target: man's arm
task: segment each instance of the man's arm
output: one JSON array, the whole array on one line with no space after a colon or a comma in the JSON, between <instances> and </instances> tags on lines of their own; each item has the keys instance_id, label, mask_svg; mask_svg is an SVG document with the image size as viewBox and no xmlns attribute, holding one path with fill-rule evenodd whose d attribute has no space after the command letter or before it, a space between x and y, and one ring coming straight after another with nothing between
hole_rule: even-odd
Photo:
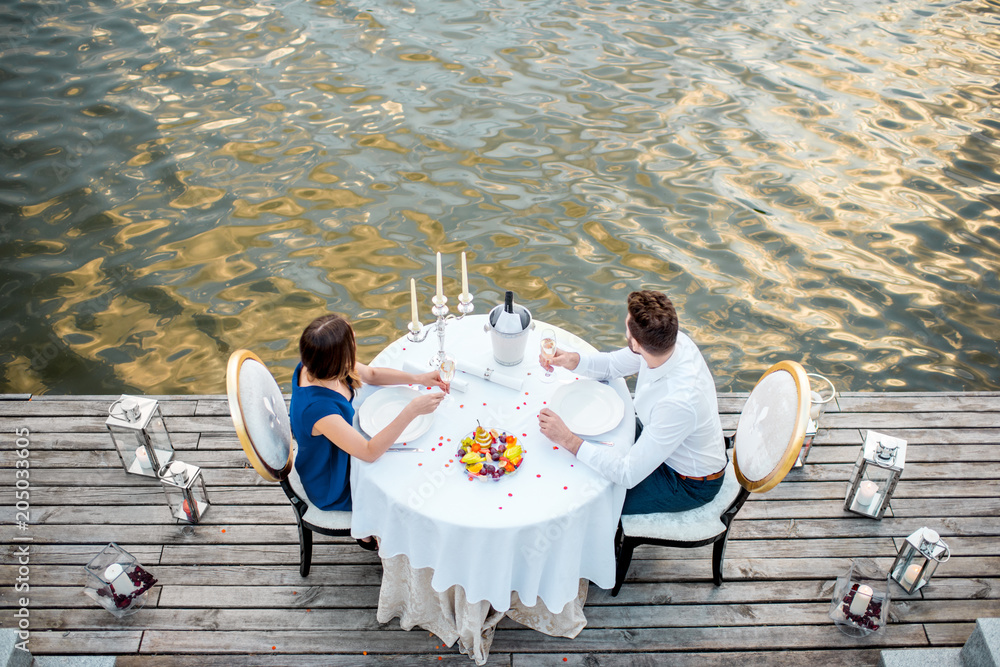
<instances>
[{"instance_id":1,"label":"man's arm","mask_svg":"<svg viewBox=\"0 0 1000 667\"><path fill-rule=\"evenodd\" d=\"M664 462L694 429L696 416L689 406L675 401L665 401L654 408L652 423L644 425L642 433L630 450L623 455L614 449L584 441L578 447L576 453L578 458L606 478L627 488L633 488Z\"/></svg>"},{"instance_id":2,"label":"man's arm","mask_svg":"<svg viewBox=\"0 0 1000 667\"><path fill-rule=\"evenodd\" d=\"M579 362L575 369L577 373L586 377L601 380L609 380L624 377L638 373L641 365L641 357L626 347L610 352L591 354L581 354Z\"/></svg>"}]
</instances>

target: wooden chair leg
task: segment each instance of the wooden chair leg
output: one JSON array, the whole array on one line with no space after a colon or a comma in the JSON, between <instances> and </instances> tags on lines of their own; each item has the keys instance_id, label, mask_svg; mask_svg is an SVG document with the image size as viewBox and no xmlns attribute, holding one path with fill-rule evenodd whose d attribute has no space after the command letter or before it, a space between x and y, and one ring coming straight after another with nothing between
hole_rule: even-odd
<instances>
[{"instance_id":1,"label":"wooden chair leg","mask_svg":"<svg viewBox=\"0 0 1000 667\"><path fill-rule=\"evenodd\" d=\"M616 566L616 582L611 594L613 597L617 596L625 580L632 558L636 543L625 537L618 555Z\"/></svg>"},{"instance_id":2,"label":"wooden chair leg","mask_svg":"<svg viewBox=\"0 0 1000 667\"><path fill-rule=\"evenodd\" d=\"M300 575L304 577L308 576L311 567L312 539L312 531L303 525L302 519L297 517L298 530L300 545Z\"/></svg>"},{"instance_id":3,"label":"wooden chair leg","mask_svg":"<svg viewBox=\"0 0 1000 667\"><path fill-rule=\"evenodd\" d=\"M713 581L715 586L721 585L723 578L723 563L729 530L728 527L722 537L714 543L712 564L713 574Z\"/></svg>"}]
</instances>

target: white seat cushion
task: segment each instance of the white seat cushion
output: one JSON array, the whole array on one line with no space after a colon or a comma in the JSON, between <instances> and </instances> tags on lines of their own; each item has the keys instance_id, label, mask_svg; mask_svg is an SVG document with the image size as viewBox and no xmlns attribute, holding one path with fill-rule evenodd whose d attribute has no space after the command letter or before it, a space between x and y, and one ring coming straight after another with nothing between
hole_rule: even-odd
<instances>
[{"instance_id":1,"label":"white seat cushion","mask_svg":"<svg viewBox=\"0 0 1000 667\"><path fill-rule=\"evenodd\" d=\"M722 487L714 499L707 504L691 510L681 512L622 515L621 520L625 536L687 542L695 542L710 539L724 532L726 527L719 518L738 496L741 487L737 479L732 461L727 466Z\"/></svg>"},{"instance_id":2,"label":"white seat cushion","mask_svg":"<svg viewBox=\"0 0 1000 667\"><path fill-rule=\"evenodd\" d=\"M287 478L295 494L307 504L308 508L303 517L305 522L318 527L331 530L349 530L351 526L351 519L352 513L348 511L323 511L313 505L306 494L293 464Z\"/></svg>"}]
</instances>

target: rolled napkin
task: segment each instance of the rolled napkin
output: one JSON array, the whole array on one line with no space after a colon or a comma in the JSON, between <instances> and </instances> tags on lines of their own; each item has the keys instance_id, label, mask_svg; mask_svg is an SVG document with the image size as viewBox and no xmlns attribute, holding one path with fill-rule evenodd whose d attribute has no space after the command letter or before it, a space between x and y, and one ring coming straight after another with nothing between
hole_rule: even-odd
<instances>
[{"instance_id":1,"label":"rolled napkin","mask_svg":"<svg viewBox=\"0 0 1000 667\"><path fill-rule=\"evenodd\" d=\"M409 359L403 361L402 370L409 373L420 374L428 371L429 368ZM468 382L465 380L456 376L451 383L451 389L462 392L466 392L468 389Z\"/></svg>"},{"instance_id":2,"label":"rolled napkin","mask_svg":"<svg viewBox=\"0 0 1000 667\"><path fill-rule=\"evenodd\" d=\"M523 385L523 378L516 377L499 371L492 367L463 360L457 360L457 366L458 370L470 375L476 376L515 390L520 390Z\"/></svg>"}]
</instances>

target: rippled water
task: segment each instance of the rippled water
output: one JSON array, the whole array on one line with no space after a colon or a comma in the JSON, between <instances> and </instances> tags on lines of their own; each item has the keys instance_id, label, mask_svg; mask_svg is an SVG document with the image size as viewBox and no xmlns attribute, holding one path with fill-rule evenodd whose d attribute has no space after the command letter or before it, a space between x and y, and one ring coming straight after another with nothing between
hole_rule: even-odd
<instances>
[{"instance_id":1,"label":"rippled water","mask_svg":"<svg viewBox=\"0 0 1000 667\"><path fill-rule=\"evenodd\" d=\"M623 344L624 297L634 288L662 288L675 298L683 326L706 351L721 390L747 390L770 363L790 357L831 378L840 390L998 390L1000 150L1000 2L707 0L592 3L569 0L464 0L133 2L3 2L0 12L0 393L222 393L227 355L239 346L252 348L288 383L301 327L328 308L355 318L365 361L405 330L409 278L417 278L426 321L437 250L445 254L446 290L456 303L459 252L467 250L477 312L486 312L508 287L539 318L559 323L604 348Z\"/></svg>"}]
</instances>

